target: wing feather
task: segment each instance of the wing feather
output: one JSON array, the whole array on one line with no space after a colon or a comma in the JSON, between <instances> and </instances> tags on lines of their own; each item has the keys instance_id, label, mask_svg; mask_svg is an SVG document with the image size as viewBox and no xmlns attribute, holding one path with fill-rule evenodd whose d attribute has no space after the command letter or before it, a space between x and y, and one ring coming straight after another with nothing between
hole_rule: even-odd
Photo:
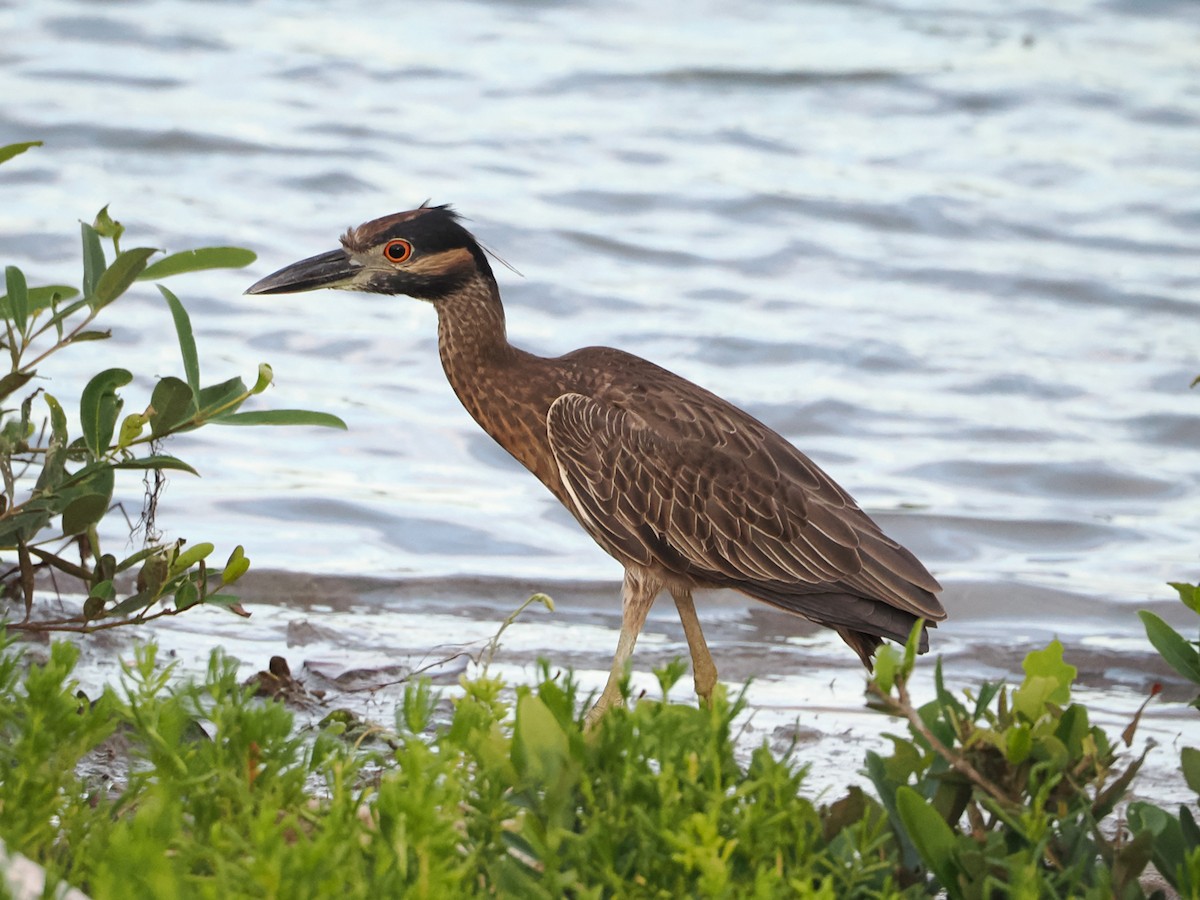
<instances>
[{"instance_id":1,"label":"wing feather","mask_svg":"<svg viewBox=\"0 0 1200 900\"><path fill-rule=\"evenodd\" d=\"M569 392L553 402L547 416L547 433L559 474L582 522L609 553L645 565L657 563L701 582L732 587L820 620L812 594L880 602L912 616L940 619L946 616L934 594L941 588L912 554L887 537L841 488L788 442L745 413L685 382L690 391L644 390L635 398L614 389L597 398ZM872 617L864 612L851 617L856 621Z\"/></svg>"}]
</instances>

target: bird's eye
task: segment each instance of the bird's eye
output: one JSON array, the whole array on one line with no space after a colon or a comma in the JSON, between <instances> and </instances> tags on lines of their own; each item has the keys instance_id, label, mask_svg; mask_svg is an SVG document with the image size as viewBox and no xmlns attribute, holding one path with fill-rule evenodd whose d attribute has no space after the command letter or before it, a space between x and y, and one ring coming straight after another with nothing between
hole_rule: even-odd
<instances>
[{"instance_id":1,"label":"bird's eye","mask_svg":"<svg viewBox=\"0 0 1200 900\"><path fill-rule=\"evenodd\" d=\"M385 257L390 261L394 263L403 263L412 255L412 246L410 242L402 239L392 239L386 244L383 251Z\"/></svg>"}]
</instances>

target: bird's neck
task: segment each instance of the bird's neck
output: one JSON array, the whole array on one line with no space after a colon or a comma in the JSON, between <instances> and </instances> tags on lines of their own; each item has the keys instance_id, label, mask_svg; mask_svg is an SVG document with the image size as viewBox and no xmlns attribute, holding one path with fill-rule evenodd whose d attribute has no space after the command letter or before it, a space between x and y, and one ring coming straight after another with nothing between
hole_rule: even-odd
<instances>
[{"instance_id":1,"label":"bird's neck","mask_svg":"<svg viewBox=\"0 0 1200 900\"><path fill-rule=\"evenodd\" d=\"M558 394L553 363L514 347L508 342L500 293L494 281L481 276L468 282L459 292L436 301L439 325L439 353L447 379L468 412L487 433L557 493L559 489L557 471L549 453L545 421L549 405Z\"/></svg>"},{"instance_id":2,"label":"bird's neck","mask_svg":"<svg viewBox=\"0 0 1200 900\"><path fill-rule=\"evenodd\" d=\"M447 376L457 392L460 381L472 378L472 373L480 368L504 363L515 350L507 341L504 312L496 283L478 275L453 294L439 299L434 305L438 313L439 353Z\"/></svg>"}]
</instances>

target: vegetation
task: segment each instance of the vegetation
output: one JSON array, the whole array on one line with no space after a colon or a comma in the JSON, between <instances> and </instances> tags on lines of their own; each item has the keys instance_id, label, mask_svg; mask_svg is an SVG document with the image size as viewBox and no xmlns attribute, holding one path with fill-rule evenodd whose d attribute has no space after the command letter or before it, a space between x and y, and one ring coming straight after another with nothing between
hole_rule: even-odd
<instances>
[{"instance_id":1,"label":"vegetation","mask_svg":"<svg viewBox=\"0 0 1200 900\"><path fill-rule=\"evenodd\" d=\"M1074 672L1056 643L1028 655L1019 687L988 684L955 697L938 678L934 697L918 708L907 692L913 654L887 654L868 690L874 704L909 725L888 756L868 754L865 766L879 799L857 789L820 808L803 794L804 767L789 753L774 754L765 743L742 757L731 728L743 701L718 695L711 709L670 703L669 692L686 667L677 662L658 673L663 697L613 711L590 733L583 726L584 703L572 678L543 669L537 685L510 690L483 671L446 702L424 682L410 684L392 730L331 717L311 734L298 734L285 706L237 683L233 662L215 653L203 683L180 683L147 646L125 670L121 684L89 702L70 678L77 650L57 642L44 662L24 666L11 646L0 653L0 839L95 898L186 896L239 897L483 897L919 897L1145 897L1139 878L1150 860L1183 897L1200 897L1200 833L1186 804L1176 814L1145 802L1131 804L1124 824L1111 816L1126 799L1142 759L1119 763L1117 747L1131 739L1136 722L1116 741L1089 723L1086 709L1069 701ZM118 761L126 770L116 786L84 775L95 753ZM1187 781L1195 790L1194 749L1184 750Z\"/></svg>"},{"instance_id":2,"label":"vegetation","mask_svg":"<svg viewBox=\"0 0 1200 900\"><path fill-rule=\"evenodd\" d=\"M1137 835L1146 835L1154 865L1183 897L1200 897L1200 827L1191 808L1185 803L1180 804L1177 816L1148 803L1132 803L1129 809L1129 822ZM1189 705L1200 710L1200 640L1189 641L1153 613L1143 610L1139 613L1151 643L1173 669L1197 687L1197 694ZM1200 797L1200 748L1185 745L1180 754L1181 770L1188 787ZM1200 617L1200 585L1173 583L1182 603L1193 613Z\"/></svg>"},{"instance_id":3,"label":"vegetation","mask_svg":"<svg viewBox=\"0 0 1200 900\"><path fill-rule=\"evenodd\" d=\"M125 400L118 391L136 381L132 371L113 367L95 374L83 389L74 415L68 415L68 405L41 383L18 401L19 393L43 381L52 358L66 349L109 338L112 332L96 327L98 319L138 281L163 279L203 269L246 266L256 258L250 251L231 247L209 247L179 252L151 262L158 250L146 247L121 250L124 228L103 208L91 224L82 224L82 288L59 284L32 286L16 266L5 267L5 293L0 299L0 351L7 351L9 369L0 382L0 474L0 558L9 562L0 574L4 596L23 605L23 618L7 626L12 630L90 632L172 615L201 604L222 605L240 613L236 597L226 591L250 566L241 547L235 547L224 566L210 571L207 561L216 548L210 543L161 542L155 523L155 509L169 469L197 474L189 464L160 450L167 437L211 425L307 424L345 427L338 417L299 410L238 411L247 398L265 391L273 380L270 366L261 364L252 387L238 377L202 386L197 349L186 309L173 292L158 285L172 318L182 357L183 377L157 377L142 410L121 416ZM114 512L113 498L117 475L131 470L147 477L140 523L146 546L122 559L101 549L100 524ZM64 615L37 610L38 575L44 573L81 582L88 595L81 610ZM0 147L0 164L38 144L32 142ZM113 259L107 259L103 243L111 240Z\"/></svg>"},{"instance_id":4,"label":"vegetation","mask_svg":"<svg viewBox=\"0 0 1200 900\"><path fill-rule=\"evenodd\" d=\"M1 579L23 617L0 635L0 841L46 868L49 886L72 884L96 898L176 897L921 897L1145 897L1142 877L1151 863L1183 897L1200 897L1200 830L1188 803L1171 810L1128 799L1144 757L1127 756L1141 712L1119 737L1106 734L1070 696L1076 672L1058 641L1026 656L1022 683L951 692L938 663L932 697L919 704L909 691L916 646L881 650L867 701L899 725L888 754L868 753L862 766L874 791L851 788L838 800L820 806L804 794L804 767L793 753L739 746L732 726L745 701L718 692L710 709L669 702L685 666L676 662L658 673L662 696L609 712L591 732L583 724L587 703L571 676L543 667L534 686L505 686L483 669L444 699L425 682L412 682L390 728L332 715L317 728L298 730L286 705L237 682L235 663L216 652L202 681L182 680L144 645L117 684L88 699L72 677L78 649L59 641L39 660L14 646L12 632L93 630L146 621L203 604L235 605L227 590L248 565L239 547L219 572L205 568L212 544L149 543L123 561L101 551L98 527L109 513L118 472L150 473L146 515L151 533L159 473L191 467L160 448L169 436L211 424L341 424L332 417L300 411L241 412L242 402L269 386L271 370L263 365L252 387L237 378L204 387L188 316L176 296L160 286L181 350L183 377L157 378L143 410L123 416L121 390L136 381L127 369L109 369L91 378L78 400L78 435L62 402L40 386L18 400L56 352L109 335L93 323L138 281L250 261L248 251L208 247L150 262L156 250L120 250L123 228L104 212L83 227L83 287L29 286L22 271L9 266L0 311L11 364L0 385L0 447L0 555L13 561ZM1173 668L1200 688L1200 648L1151 613L1141 613L1150 641ZM43 571L79 579L89 596L77 616L39 615L37 576ZM1179 760L1187 785L1200 795L1200 748L1185 747ZM1185 606L1200 617L1200 587L1175 585ZM0 147L1 163L33 145Z\"/></svg>"}]
</instances>

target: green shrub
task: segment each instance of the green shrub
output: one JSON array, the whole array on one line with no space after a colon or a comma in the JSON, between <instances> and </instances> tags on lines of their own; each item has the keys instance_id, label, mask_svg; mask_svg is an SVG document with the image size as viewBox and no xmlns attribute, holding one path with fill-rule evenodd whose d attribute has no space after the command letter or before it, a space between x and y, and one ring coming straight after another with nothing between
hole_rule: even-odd
<instances>
[{"instance_id":1,"label":"green shrub","mask_svg":"<svg viewBox=\"0 0 1200 900\"><path fill-rule=\"evenodd\" d=\"M732 728L744 700L718 694L710 709L670 703L668 693L685 668L678 662L659 672L663 698L612 711L589 733L575 682L544 667L535 685L511 690L487 675L464 681L452 702L440 699L425 682L408 686L393 731L350 729L338 715L317 730L297 733L290 712L236 682L234 664L217 653L201 683L180 683L147 647L127 666L120 686L87 703L71 679L75 650L56 643L46 661L23 668L11 647L0 654L0 839L96 898L184 896L211 897L916 897L944 891L948 897L1144 897L1139 878L1151 857L1184 896L1195 896L1197 855L1190 812L1176 817L1146 802L1132 806L1127 831L1115 828L1111 812L1129 791L1141 759L1118 766L1114 741L1088 723L1086 709L1069 701L1073 671L1056 642L1026 659L1026 678L1016 689L994 684L956 698L939 681L932 701L914 708L905 681L910 661L898 656L883 664L871 701L910 723L908 736L894 735L891 755L868 754L867 769L881 800L856 789L820 808L804 795L804 769L790 752L739 748ZM89 774L96 752L107 758L116 786Z\"/></svg>"},{"instance_id":2,"label":"green shrub","mask_svg":"<svg viewBox=\"0 0 1200 900\"><path fill-rule=\"evenodd\" d=\"M23 605L23 618L8 627L26 631L93 631L174 614L200 604L218 604L240 611L227 589L250 565L239 545L222 567L210 572L207 561L216 548L210 543L159 543L153 515L167 469L196 473L186 462L160 451L169 436L210 425L303 424L345 427L335 416L298 410L238 411L243 402L271 385L272 369L263 363L250 387L239 376L206 386L201 382L199 358L188 315L176 295L159 284L180 345L183 377L159 377L141 410L121 415L126 400L119 391L135 380L129 369L109 368L94 375L83 389L74 415L67 415L71 405L47 390L45 370L55 355L81 344L107 339L112 332L95 327L98 319L138 281L163 279L202 269L245 266L256 258L250 251L227 246L180 251L151 263L158 250L145 247L121 250L124 228L103 209L91 225L82 224L82 286L32 285L15 265L5 267L5 294L0 297L0 350L7 351L9 369L0 382L0 414L0 556L7 564L0 573L4 596ZM111 512L117 475L131 470L150 479L143 517L147 545L122 559L103 551L97 526ZM78 580L88 597L81 611L67 616L35 613L38 570L49 570ZM0 146L0 164L39 143ZM113 245L111 261L103 248L106 238ZM42 382L18 401L20 393Z\"/></svg>"},{"instance_id":3,"label":"green shrub","mask_svg":"<svg viewBox=\"0 0 1200 900\"><path fill-rule=\"evenodd\" d=\"M1192 811L1186 803L1180 805L1176 816L1149 803L1135 802L1129 806L1129 825L1139 832L1150 835L1153 862L1165 879L1184 897L1200 897L1200 828ZM1150 641L1170 666L1200 689L1200 640L1187 640L1156 615L1142 610L1140 615ZM1187 785L1200 798L1200 749L1186 745L1181 751L1181 769ZM1200 585L1173 583L1181 601L1192 613L1200 617ZM1189 704L1200 710L1200 692Z\"/></svg>"},{"instance_id":4,"label":"green shrub","mask_svg":"<svg viewBox=\"0 0 1200 900\"><path fill-rule=\"evenodd\" d=\"M203 683L178 685L147 648L126 668L120 692L108 690L93 704L80 699L70 676L76 651L57 643L47 662L30 666L21 686L12 650L0 657L0 833L6 843L97 898L184 896L648 896L871 896L891 884L885 869L854 873L855 840L828 850L819 811L799 793L803 774L792 760L758 748L747 764L738 761L729 728L740 703L719 699L712 710L644 700L632 711L616 710L594 734L585 734L575 684L545 672L536 688L518 688L514 702L495 679L467 681L447 723L428 729L438 702L425 684L409 688L387 750L366 752L337 737L339 725L302 740L293 730L291 713L236 683L231 662L216 654ZM92 749L118 737L131 748L125 785L114 795L78 772ZM882 822L875 816L870 826L877 840ZM669 685L683 668L662 674Z\"/></svg>"},{"instance_id":5,"label":"green shrub","mask_svg":"<svg viewBox=\"0 0 1200 900\"><path fill-rule=\"evenodd\" d=\"M1024 681L1014 689L987 682L960 700L945 689L940 660L935 671L935 698L918 708L910 701L906 683L913 664L913 645L902 659L892 650L884 654L870 692L875 706L908 720L908 737L892 737L894 752L889 757L868 753L867 768L904 847L906 862L920 861L950 898L981 898L994 896L1141 897L1138 879L1150 855L1149 838L1143 835L1130 842L1106 835L1101 825L1124 797L1145 756L1119 765L1118 744L1090 722L1086 708L1069 700L1076 669L1063 661L1063 646L1056 640L1043 650L1026 655Z\"/></svg>"}]
</instances>

